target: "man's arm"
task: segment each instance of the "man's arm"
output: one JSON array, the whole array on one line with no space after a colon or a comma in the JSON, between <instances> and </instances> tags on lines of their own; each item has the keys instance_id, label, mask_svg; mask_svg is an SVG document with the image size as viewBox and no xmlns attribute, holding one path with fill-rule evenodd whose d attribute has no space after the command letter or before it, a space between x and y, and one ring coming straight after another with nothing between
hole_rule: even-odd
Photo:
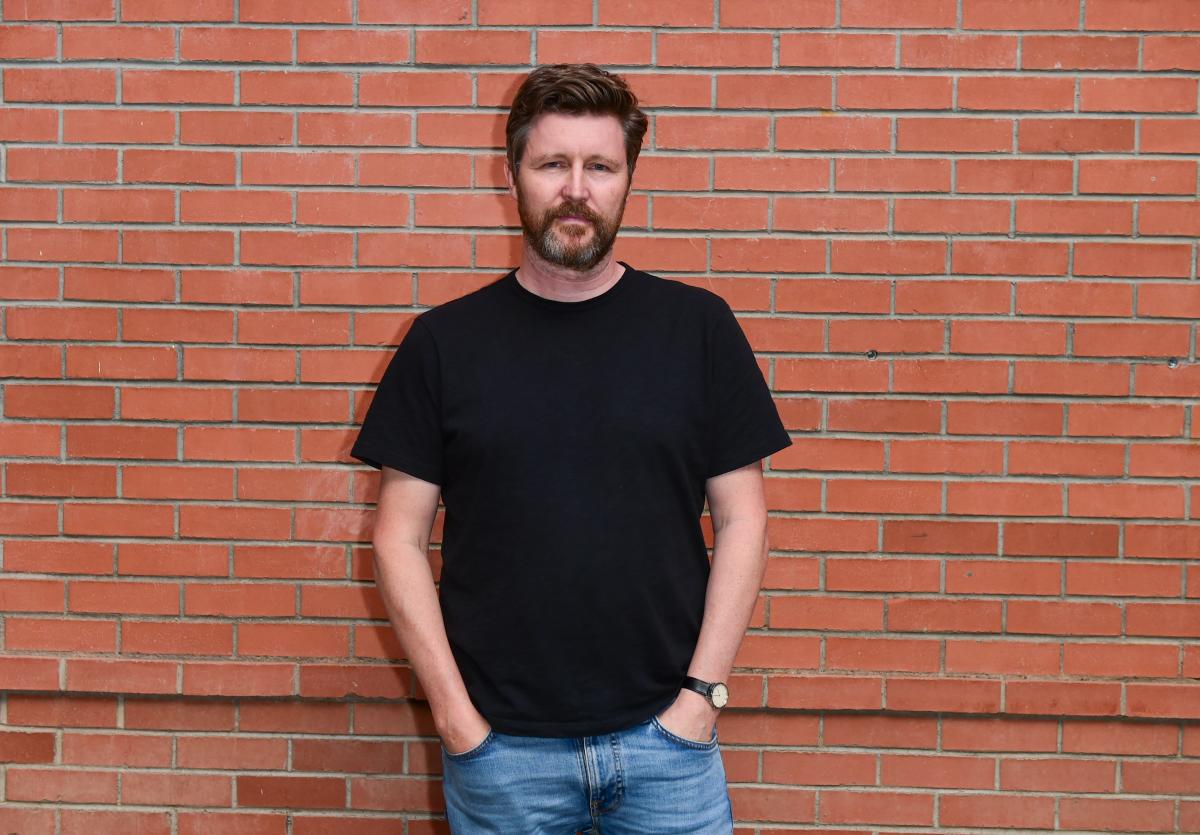
<instances>
[{"instance_id":1,"label":"man's arm","mask_svg":"<svg viewBox=\"0 0 1200 835\"><path fill-rule=\"evenodd\" d=\"M428 699L436 727L448 751L459 754L482 742L491 728L471 702L450 649L427 555L430 534L435 517L440 490L439 486L385 466L382 471L373 537L376 579L395 631Z\"/></svg>"},{"instance_id":2,"label":"man's arm","mask_svg":"<svg viewBox=\"0 0 1200 835\"><path fill-rule=\"evenodd\" d=\"M754 608L766 565L766 506L760 460L749 465L706 480L706 489L714 533L714 548L701 629L688 674L707 682L726 681ZM684 688L674 703L660 715L660 721L676 734L687 738L708 741L717 712L701 694Z\"/></svg>"}]
</instances>

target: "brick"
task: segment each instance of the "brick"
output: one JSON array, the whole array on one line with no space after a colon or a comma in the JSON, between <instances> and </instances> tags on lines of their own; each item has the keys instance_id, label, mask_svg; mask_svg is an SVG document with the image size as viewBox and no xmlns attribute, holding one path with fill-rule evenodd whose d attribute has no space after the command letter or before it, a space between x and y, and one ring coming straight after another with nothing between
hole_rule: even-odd
<instances>
[{"instance_id":1,"label":"brick","mask_svg":"<svg viewBox=\"0 0 1200 835\"><path fill-rule=\"evenodd\" d=\"M66 4L58 0L23 0L23 2L10 2L10 8L5 9L5 18L10 21L17 20L93 21L110 21L115 19L114 0L75 0Z\"/></svg>"},{"instance_id":2,"label":"brick","mask_svg":"<svg viewBox=\"0 0 1200 835\"><path fill-rule=\"evenodd\" d=\"M351 74L338 72L245 70L240 73L240 100L241 104L274 105L353 105L353 78Z\"/></svg>"},{"instance_id":3,"label":"brick","mask_svg":"<svg viewBox=\"0 0 1200 835\"><path fill-rule=\"evenodd\" d=\"M897 28L951 28L955 26L957 14L956 3L952 0L912 0L908 2L888 2L884 0L843 0L841 22L842 27Z\"/></svg>"},{"instance_id":4,"label":"brick","mask_svg":"<svg viewBox=\"0 0 1200 835\"><path fill-rule=\"evenodd\" d=\"M1080 436L1110 437L1117 436L1150 437L1178 437L1182 435L1184 424L1183 407L1132 403L1128 404L1072 404L1068 418L1068 434ZM1112 351L1121 352L1122 347L1113 347ZM1115 340L1120 338L1120 333L1112 335Z\"/></svg>"},{"instance_id":5,"label":"brick","mask_svg":"<svg viewBox=\"0 0 1200 835\"><path fill-rule=\"evenodd\" d=\"M986 633L999 631L1001 627L1001 604L997 601L978 601L914 598L893 598L888 601L887 626L889 632L951 632Z\"/></svg>"},{"instance_id":6,"label":"brick","mask_svg":"<svg viewBox=\"0 0 1200 835\"><path fill-rule=\"evenodd\" d=\"M873 348L886 353L924 353L941 351L944 339L944 323L936 320L902 320L855 319L830 321L828 325L829 351L850 353L864 352Z\"/></svg>"},{"instance_id":7,"label":"brick","mask_svg":"<svg viewBox=\"0 0 1200 835\"><path fill-rule=\"evenodd\" d=\"M303 64L383 64L392 65L408 63L410 53L408 32L400 30L302 30L297 31L297 62Z\"/></svg>"},{"instance_id":8,"label":"brick","mask_svg":"<svg viewBox=\"0 0 1200 835\"><path fill-rule=\"evenodd\" d=\"M1169 800L1142 800L1118 798L1080 798L1072 797L1062 799L1059 812L1061 825L1074 829L1135 832L1169 832L1174 830L1174 802Z\"/></svg>"},{"instance_id":9,"label":"brick","mask_svg":"<svg viewBox=\"0 0 1200 835\"><path fill-rule=\"evenodd\" d=\"M230 624L177 623L169 621L128 621L122 624L122 652L128 654L209 655L230 655L233 649L233 630Z\"/></svg>"},{"instance_id":10,"label":"brick","mask_svg":"<svg viewBox=\"0 0 1200 835\"><path fill-rule=\"evenodd\" d=\"M1073 164L1066 160L958 159L955 164L957 192L962 193L985 194L1070 194L1073 190Z\"/></svg>"},{"instance_id":11,"label":"brick","mask_svg":"<svg viewBox=\"0 0 1200 835\"><path fill-rule=\"evenodd\" d=\"M886 117L860 116L781 116L776 118L775 146L780 150L888 151L891 147L891 119Z\"/></svg>"},{"instance_id":12,"label":"brick","mask_svg":"<svg viewBox=\"0 0 1200 835\"><path fill-rule=\"evenodd\" d=\"M1172 35L1168 36L1143 36L1143 69L1151 71L1160 70L1200 70L1200 57L1198 57L1197 48L1200 44L1200 37Z\"/></svg>"},{"instance_id":13,"label":"brick","mask_svg":"<svg viewBox=\"0 0 1200 835\"><path fill-rule=\"evenodd\" d=\"M1083 276L1151 277L1172 277L1185 278L1190 275L1191 263L1191 244L1081 243L1075 246L1075 274Z\"/></svg>"},{"instance_id":14,"label":"brick","mask_svg":"<svg viewBox=\"0 0 1200 835\"><path fill-rule=\"evenodd\" d=\"M1016 204L1016 229L1018 233L1096 235L1131 235L1133 228L1133 206L1132 202L1088 200L1018 200Z\"/></svg>"},{"instance_id":15,"label":"brick","mask_svg":"<svg viewBox=\"0 0 1200 835\"><path fill-rule=\"evenodd\" d=\"M824 631L880 631L883 625L883 601L857 598L824 596L816 597L782 596L771 599L770 627L784 629L810 629Z\"/></svg>"},{"instance_id":16,"label":"brick","mask_svg":"<svg viewBox=\"0 0 1200 835\"><path fill-rule=\"evenodd\" d=\"M1172 756L1178 752L1179 744L1178 727L1172 724L1129 723L1117 721L1094 721L1064 721L1062 732L1062 752L1067 753L1075 752L1084 753Z\"/></svg>"},{"instance_id":17,"label":"brick","mask_svg":"<svg viewBox=\"0 0 1200 835\"><path fill-rule=\"evenodd\" d=\"M832 431L902 433L924 433L937 432L941 422L941 405L935 402L912 400L862 400L831 400L829 404L828 428Z\"/></svg>"},{"instance_id":18,"label":"brick","mask_svg":"<svg viewBox=\"0 0 1200 835\"><path fill-rule=\"evenodd\" d=\"M917 679L893 677L887 680L887 709L900 711L909 710L952 712L990 713L999 710L1001 700L1001 690L999 682L955 678Z\"/></svg>"},{"instance_id":19,"label":"brick","mask_svg":"<svg viewBox=\"0 0 1200 835\"><path fill-rule=\"evenodd\" d=\"M1080 80L1080 110L1084 112L1140 112L1163 113L1196 113L1197 83L1196 79L1170 78L1085 78Z\"/></svg>"},{"instance_id":20,"label":"brick","mask_svg":"<svg viewBox=\"0 0 1200 835\"><path fill-rule=\"evenodd\" d=\"M1071 484L1068 489L1069 514L1076 517L1095 516L1114 518L1183 518L1185 496L1182 489L1169 485L1106 483L1092 484Z\"/></svg>"},{"instance_id":21,"label":"brick","mask_svg":"<svg viewBox=\"0 0 1200 835\"><path fill-rule=\"evenodd\" d=\"M1154 203L1146 202L1139 205L1139 232L1144 235L1160 235L1195 236L1200 235L1200 203ZM1168 288L1151 285L1148 289L1161 295L1167 295ZM1169 291L1183 298L1187 292L1184 287ZM1170 306L1163 306L1163 310L1170 310ZM1165 312L1157 315L1172 315Z\"/></svg>"},{"instance_id":22,"label":"brick","mask_svg":"<svg viewBox=\"0 0 1200 835\"><path fill-rule=\"evenodd\" d=\"M837 88L837 104L840 109L863 110L879 109L894 110L945 110L951 107L953 96L953 79L949 77L922 75L861 75L845 74L839 76Z\"/></svg>"},{"instance_id":23,"label":"brick","mask_svg":"<svg viewBox=\"0 0 1200 835\"><path fill-rule=\"evenodd\" d=\"M226 71L188 70L145 70L125 69L122 73L122 101L133 103L173 103L234 104L234 73Z\"/></svg>"},{"instance_id":24,"label":"brick","mask_svg":"<svg viewBox=\"0 0 1200 835\"><path fill-rule=\"evenodd\" d=\"M142 182L233 185L235 176L235 154L225 151L165 150L132 149L123 152L123 177L125 182Z\"/></svg>"},{"instance_id":25,"label":"brick","mask_svg":"<svg viewBox=\"0 0 1200 835\"><path fill-rule=\"evenodd\" d=\"M1064 153L1079 154L1117 152L1133 152L1135 122L1131 119L1045 118L1019 119L1018 126L1018 147L1022 153ZM1101 204L1091 204L1097 208Z\"/></svg>"},{"instance_id":26,"label":"brick","mask_svg":"<svg viewBox=\"0 0 1200 835\"><path fill-rule=\"evenodd\" d=\"M1054 821L1054 800L1050 797L1022 797L1020 803L1014 803L1010 797L996 794L958 794L944 796L940 799L939 820L942 825L1010 829L1052 829Z\"/></svg>"},{"instance_id":27,"label":"brick","mask_svg":"<svg viewBox=\"0 0 1200 835\"><path fill-rule=\"evenodd\" d=\"M364 75L359 80L359 104L369 106L392 105L468 105L471 101L471 79L466 73L414 72L377 72Z\"/></svg>"},{"instance_id":28,"label":"brick","mask_svg":"<svg viewBox=\"0 0 1200 835\"><path fill-rule=\"evenodd\" d=\"M258 23L337 23L347 24L352 22L352 0L322 0L299 7L284 0L239 0L245 8L239 7L239 20L243 22Z\"/></svg>"},{"instance_id":29,"label":"brick","mask_svg":"<svg viewBox=\"0 0 1200 835\"><path fill-rule=\"evenodd\" d=\"M1070 676L1105 678L1143 678L1160 677L1173 678L1178 675L1180 654L1178 646L1140 643L1133 645L1102 644L1088 643L1066 643L1063 648L1063 673Z\"/></svg>"},{"instance_id":30,"label":"brick","mask_svg":"<svg viewBox=\"0 0 1200 835\"><path fill-rule=\"evenodd\" d=\"M115 182L117 169L117 153L112 149L34 149L14 147L7 151L7 173L10 181L87 182ZM69 172L69 178L62 176Z\"/></svg>"},{"instance_id":31,"label":"brick","mask_svg":"<svg viewBox=\"0 0 1200 835\"><path fill-rule=\"evenodd\" d=\"M833 198L805 197L801 198L777 197L775 203L774 228L778 230L851 232L884 232L887 227L887 202L881 199Z\"/></svg>"},{"instance_id":32,"label":"brick","mask_svg":"<svg viewBox=\"0 0 1200 835\"><path fill-rule=\"evenodd\" d=\"M521 31L474 31L470 32L452 31L422 30L417 32L415 44L415 59L418 64L448 64L455 65L504 64L527 65L530 58L530 33Z\"/></svg>"},{"instance_id":33,"label":"brick","mask_svg":"<svg viewBox=\"0 0 1200 835\"><path fill-rule=\"evenodd\" d=\"M964 29L1075 30L1080 26L1080 8L1070 0L963 0L962 25Z\"/></svg>"},{"instance_id":34,"label":"brick","mask_svg":"<svg viewBox=\"0 0 1200 835\"><path fill-rule=\"evenodd\" d=\"M1061 488L1057 485L1015 481L1001 482L973 482L952 483L948 485L946 504L947 512L954 515L1013 516L1061 516L1063 504Z\"/></svg>"},{"instance_id":35,"label":"brick","mask_svg":"<svg viewBox=\"0 0 1200 835\"><path fill-rule=\"evenodd\" d=\"M854 676L787 676L779 675L771 678L767 700L768 706L798 709L840 709L879 710L882 705L882 680L876 677Z\"/></svg>"},{"instance_id":36,"label":"brick","mask_svg":"<svg viewBox=\"0 0 1200 835\"><path fill-rule=\"evenodd\" d=\"M1200 526L1126 524L1125 555L1131 557L1187 557L1200 552Z\"/></svg>"},{"instance_id":37,"label":"brick","mask_svg":"<svg viewBox=\"0 0 1200 835\"><path fill-rule=\"evenodd\" d=\"M904 472L938 474L946 473L969 474L999 474L1003 469L1003 450L1001 444L989 442L953 441L892 440L890 444L889 471L894 472Z\"/></svg>"},{"instance_id":38,"label":"brick","mask_svg":"<svg viewBox=\"0 0 1200 835\"><path fill-rule=\"evenodd\" d=\"M664 115L656 117L656 140L658 148L689 150L695 149L740 150L764 149L768 147L769 123L767 117L753 116L727 116L717 117L705 116Z\"/></svg>"},{"instance_id":39,"label":"brick","mask_svg":"<svg viewBox=\"0 0 1200 835\"><path fill-rule=\"evenodd\" d=\"M1200 30L1200 10L1190 3L1173 0L1150 7L1133 0L1094 0L1089 5L1086 22L1087 29L1127 31Z\"/></svg>"},{"instance_id":40,"label":"brick","mask_svg":"<svg viewBox=\"0 0 1200 835\"><path fill-rule=\"evenodd\" d=\"M834 163L835 180L838 191L871 192L948 192L950 185L950 173L949 162L945 160L920 160L916 158L843 158Z\"/></svg>"},{"instance_id":41,"label":"brick","mask_svg":"<svg viewBox=\"0 0 1200 835\"><path fill-rule=\"evenodd\" d=\"M763 777L768 782L796 786L875 785L875 757L864 754L789 752L766 751L763 758Z\"/></svg>"},{"instance_id":42,"label":"brick","mask_svg":"<svg viewBox=\"0 0 1200 835\"><path fill-rule=\"evenodd\" d=\"M1007 201L991 200L937 199L912 199L898 198L894 201L893 228L895 232L994 233L1008 234L1010 226L1010 207Z\"/></svg>"},{"instance_id":43,"label":"brick","mask_svg":"<svg viewBox=\"0 0 1200 835\"><path fill-rule=\"evenodd\" d=\"M172 694L177 692L177 665L171 662L155 661L107 660L72 658L66 662L66 689L73 691L155 694Z\"/></svg>"},{"instance_id":44,"label":"brick","mask_svg":"<svg viewBox=\"0 0 1200 835\"><path fill-rule=\"evenodd\" d=\"M63 189L63 219L68 222L171 223L175 220L174 195L170 190L161 189ZM53 216L42 220L56 220ZM32 201L27 201L25 205L32 205Z\"/></svg>"},{"instance_id":45,"label":"brick","mask_svg":"<svg viewBox=\"0 0 1200 835\"><path fill-rule=\"evenodd\" d=\"M887 671L936 673L940 667L941 642L929 640L910 640L890 638L826 637L825 642L825 652L824 669L838 671Z\"/></svg>"},{"instance_id":46,"label":"brick","mask_svg":"<svg viewBox=\"0 0 1200 835\"><path fill-rule=\"evenodd\" d=\"M789 191L827 191L830 183L830 166L826 160L806 158L792 158L774 155L767 157L716 157L713 189L752 190L775 191L782 189ZM642 188L653 188L667 172L646 171L648 164L662 169L671 160L679 166L680 158L651 158L641 157L638 164L636 181ZM707 162L703 167L703 179L698 171L690 176L679 169L670 179L687 175L689 182L675 184L674 188L689 190L707 190ZM778 229L781 222L780 215L784 209L797 210L806 202L818 199L809 197L791 199L778 196L775 201L776 212L775 223Z\"/></svg>"},{"instance_id":47,"label":"brick","mask_svg":"<svg viewBox=\"0 0 1200 835\"><path fill-rule=\"evenodd\" d=\"M957 107L963 110L1068 111L1074 108L1074 80L1070 78L1003 76L963 76L958 81Z\"/></svg>"},{"instance_id":48,"label":"brick","mask_svg":"<svg viewBox=\"0 0 1200 835\"><path fill-rule=\"evenodd\" d=\"M1197 719L1197 688L1189 684L1180 685L1162 684L1138 684L1130 683L1127 688L1127 714L1132 717L1174 718Z\"/></svg>"},{"instance_id":49,"label":"brick","mask_svg":"<svg viewBox=\"0 0 1200 835\"><path fill-rule=\"evenodd\" d=\"M719 67L770 67L772 63L772 35L763 33L659 33L656 38L658 66Z\"/></svg>"},{"instance_id":50,"label":"brick","mask_svg":"<svg viewBox=\"0 0 1200 835\"><path fill-rule=\"evenodd\" d=\"M963 640L946 640L945 645L945 669L948 674L987 674L1029 676L1056 676L1059 672L1060 646L1058 642L1031 642L984 640L971 641Z\"/></svg>"},{"instance_id":51,"label":"brick","mask_svg":"<svg viewBox=\"0 0 1200 835\"><path fill-rule=\"evenodd\" d=\"M393 0L359 0L358 19L360 23L389 24L431 24L462 25L471 23L471 3L467 0L439 0L427 3L404 3L398 4Z\"/></svg>"},{"instance_id":52,"label":"brick","mask_svg":"<svg viewBox=\"0 0 1200 835\"><path fill-rule=\"evenodd\" d=\"M955 279L951 280L908 280L897 282L895 290L895 309L897 314L1007 314L1010 309L1010 284L1005 281L971 280Z\"/></svg>"},{"instance_id":53,"label":"brick","mask_svg":"<svg viewBox=\"0 0 1200 835\"><path fill-rule=\"evenodd\" d=\"M551 30L539 30L537 44L539 61L549 63L578 62L590 62L617 66L650 64L652 51L652 32L590 30L586 31L561 31Z\"/></svg>"},{"instance_id":54,"label":"brick","mask_svg":"<svg viewBox=\"0 0 1200 835\"><path fill-rule=\"evenodd\" d=\"M1006 522L1004 528L1004 555L1019 556L1071 556L1118 557L1119 529L1116 525L1094 524L1023 522Z\"/></svg>"},{"instance_id":55,"label":"brick","mask_svg":"<svg viewBox=\"0 0 1200 835\"><path fill-rule=\"evenodd\" d=\"M831 479L826 482L826 503L828 511L847 513L908 513L935 514L941 509L941 485L935 482L919 481L849 479Z\"/></svg>"},{"instance_id":56,"label":"brick","mask_svg":"<svg viewBox=\"0 0 1200 835\"><path fill-rule=\"evenodd\" d=\"M58 134L58 112L44 108L23 108L8 106L0 115L0 139L7 141L56 141Z\"/></svg>"},{"instance_id":57,"label":"brick","mask_svg":"<svg viewBox=\"0 0 1200 835\"><path fill-rule=\"evenodd\" d=\"M384 145L395 149L409 144L409 137L413 135L412 120L407 113L300 113L298 133L301 145ZM301 193L299 197L314 197L320 192ZM389 194L390 199L402 197ZM307 224L313 221L300 221Z\"/></svg>"},{"instance_id":58,"label":"brick","mask_svg":"<svg viewBox=\"0 0 1200 835\"><path fill-rule=\"evenodd\" d=\"M884 526L883 550L888 553L952 554L998 554L998 527L995 523L954 521L885 520Z\"/></svg>"},{"instance_id":59,"label":"brick","mask_svg":"<svg viewBox=\"0 0 1200 835\"><path fill-rule=\"evenodd\" d=\"M1080 317L1119 317L1133 315L1132 287L1125 283L1073 281L1067 282L1020 282L1017 287L1017 313L1025 315L1067 316Z\"/></svg>"},{"instance_id":60,"label":"brick","mask_svg":"<svg viewBox=\"0 0 1200 835\"><path fill-rule=\"evenodd\" d=\"M995 594L1056 595L1061 592L1060 565L1050 562L1020 562L970 561L961 560L947 562L945 585L947 594Z\"/></svg>"},{"instance_id":61,"label":"brick","mask_svg":"<svg viewBox=\"0 0 1200 835\"><path fill-rule=\"evenodd\" d=\"M1048 276L1065 274L1067 267L1067 249L1065 244L1032 242L1004 242L959 240L955 242L952 252L952 270L955 274Z\"/></svg>"},{"instance_id":62,"label":"brick","mask_svg":"<svg viewBox=\"0 0 1200 835\"><path fill-rule=\"evenodd\" d=\"M187 145L287 145L293 142L293 118L290 114L262 112L230 112L195 110L187 110L180 113L180 142Z\"/></svg>"},{"instance_id":63,"label":"brick","mask_svg":"<svg viewBox=\"0 0 1200 835\"><path fill-rule=\"evenodd\" d=\"M114 70L56 67L47 69L36 68L8 68L3 70L3 80L6 102L79 102L116 103L116 78Z\"/></svg>"},{"instance_id":64,"label":"brick","mask_svg":"<svg viewBox=\"0 0 1200 835\"><path fill-rule=\"evenodd\" d=\"M1030 360L1016 362L1013 391L1022 394L1089 395L1126 396L1129 391L1129 369L1127 365L1099 363L1072 363Z\"/></svg>"},{"instance_id":65,"label":"brick","mask_svg":"<svg viewBox=\"0 0 1200 835\"><path fill-rule=\"evenodd\" d=\"M1005 363L989 361L923 359L919 360L894 360L892 390L899 393L1005 393L1008 389L1008 371Z\"/></svg>"},{"instance_id":66,"label":"brick","mask_svg":"<svg viewBox=\"0 0 1200 835\"><path fill-rule=\"evenodd\" d=\"M801 0L787 4L779 4L764 0L744 0L738 3L722 8L720 14L720 25L725 28L743 27L750 28L824 28L833 26L836 19L836 9L834 0Z\"/></svg>"},{"instance_id":67,"label":"brick","mask_svg":"<svg viewBox=\"0 0 1200 835\"><path fill-rule=\"evenodd\" d=\"M920 118L898 117L896 151L923 152L1009 152L1013 147L1011 120L953 117L946 118L940 117Z\"/></svg>"},{"instance_id":68,"label":"brick","mask_svg":"<svg viewBox=\"0 0 1200 835\"><path fill-rule=\"evenodd\" d=\"M1127 604L1128 634L1135 635L1161 637L1195 637L1200 634L1200 606L1185 604L1132 603Z\"/></svg>"},{"instance_id":69,"label":"brick","mask_svg":"<svg viewBox=\"0 0 1200 835\"><path fill-rule=\"evenodd\" d=\"M1049 752L1056 751L1058 746L1058 722L1005 716L991 718L963 716L947 716L942 719L942 746L948 751L975 751L992 753L1006 751Z\"/></svg>"},{"instance_id":70,"label":"brick","mask_svg":"<svg viewBox=\"0 0 1200 835\"><path fill-rule=\"evenodd\" d=\"M945 244L933 241L879 241L837 240L832 243L832 270L837 273L924 275L945 273Z\"/></svg>"},{"instance_id":71,"label":"brick","mask_svg":"<svg viewBox=\"0 0 1200 835\"><path fill-rule=\"evenodd\" d=\"M1136 38L1117 36L1094 36L1033 35L1022 38L1022 69L1051 70L1136 70L1138 66L1138 42ZM1085 79L1082 83L1086 84L1094 79Z\"/></svg>"},{"instance_id":72,"label":"brick","mask_svg":"<svg viewBox=\"0 0 1200 835\"><path fill-rule=\"evenodd\" d=\"M773 72L770 76L752 75L722 74L717 77L717 108L784 110L793 109L831 108L832 104L832 80L830 76L794 75Z\"/></svg>"},{"instance_id":73,"label":"brick","mask_svg":"<svg viewBox=\"0 0 1200 835\"><path fill-rule=\"evenodd\" d=\"M887 385L887 368L885 364L867 360L779 359L776 366L776 389L780 391L871 392L885 391Z\"/></svg>"},{"instance_id":74,"label":"brick","mask_svg":"<svg viewBox=\"0 0 1200 835\"><path fill-rule=\"evenodd\" d=\"M917 68L1016 69L1017 38L1010 36L988 35L906 35L901 35L901 67Z\"/></svg>"},{"instance_id":75,"label":"brick","mask_svg":"<svg viewBox=\"0 0 1200 835\"><path fill-rule=\"evenodd\" d=\"M780 47L779 66L870 68L892 68L895 64L895 52L896 36L891 34L811 33L783 33L779 35ZM796 8L794 3L783 7L772 3L772 9ZM740 3L734 9L741 9L746 3Z\"/></svg>"},{"instance_id":76,"label":"brick","mask_svg":"<svg viewBox=\"0 0 1200 835\"><path fill-rule=\"evenodd\" d=\"M1067 340L1066 326L1061 323L1005 321L960 320L951 322L950 348L954 353L971 354L1065 355Z\"/></svg>"},{"instance_id":77,"label":"brick","mask_svg":"<svg viewBox=\"0 0 1200 835\"><path fill-rule=\"evenodd\" d=\"M823 242L803 239L769 238L736 238L723 237L712 240L712 268L719 271L757 272L821 273L825 268L825 249Z\"/></svg>"},{"instance_id":78,"label":"brick","mask_svg":"<svg viewBox=\"0 0 1200 835\"><path fill-rule=\"evenodd\" d=\"M1142 195L1165 194L1195 195L1196 162L1168 160L1094 160L1084 159L1079 162L1079 190L1081 194L1125 194Z\"/></svg>"},{"instance_id":79,"label":"brick","mask_svg":"<svg viewBox=\"0 0 1200 835\"><path fill-rule=\"evenodd\" d=\"M708 108L713 106L713 79L708 74L698 73L654 73L629 77L629 83L643 107L689 107Z\"/></svg>"},{"instance_id":80,"label":"brick","mask_svg":"<svg viewBox=\"0 0 1200 835\"><path fill-rule=\"evenodd\" d=\"M864 552L874 550L878 534L878 524L870 520L820 519L798 519L781 519L770 525L769 540L776 548L799 551Z\"/></svg>"},{"instance_id":81,"label":"brick","mask_svg":"<svg viewBox=\"0 0 1200 835\"><path fill-rule=\"evenodd\" d=\"M1004 789L1073 792L1111 792L1115 790L1116 776L1115 762L1064 759L1002 759L1000 763L1000 787Z\"/></svg>"},{"instance_id":82,"label":"brick","mask_svg":"<svg viewBox=\"0 0 1200 835\"><path fill-rule=\"evenodd\" d=\"M140 60L173 61L175 52L173 33L169 29L124 25L120 26L67 26L62 29L62 56L64 60ZM55 58L52 50L48 58Z\"/></svg>"},{"instance_id":83,"label":"brick","mask_svg":"<svg viewBox=\"0 0 1200 835\"><path fill-rule=\"evenodd\" d=\"M1008 681L1005 686L1005 706L1008 712L1018 714L1067 715L1074 716L1114 716L1120 714L1121 696L1121 687L1120 683L1033 681Z\"/></svg>"},{"instance_id":84,"label":"brick","mask_svg":"<svg viewBox=\"0 0 1200 835\"><path fill-rule=\"evenodd\" d=\"M193 812L179 811L178 818L178 835L239 835L282 835L286 832L287 816L279 814L259 814L235 812Z\"/></svg>"},{"instance_id":85,"label":"brick","mask_svg":"<svg viewBox=\"0 0 1200 835\"><path fill-rule=\"evenodd\" d=\"M245 63L290 63L292 58L292 33L286 30L260 27L181 27L179 35L179 48L181 60L188 62L211 61Z\"/></svg>"}]
</instances>

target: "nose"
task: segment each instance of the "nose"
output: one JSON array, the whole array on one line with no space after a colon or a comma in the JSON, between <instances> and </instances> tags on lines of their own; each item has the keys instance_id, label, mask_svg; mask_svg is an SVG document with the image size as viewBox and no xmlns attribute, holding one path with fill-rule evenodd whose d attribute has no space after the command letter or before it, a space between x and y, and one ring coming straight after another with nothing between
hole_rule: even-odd
<instances>
[{"instance_id":1,"label":"nose","mask_svg":"<svg viewBox=\"0 0 1200 835\"><path fill-rule=\"evenodd\" d=\"M576 201L585 200L589 195L583 163L578 161L572 165L563 185L563 197Z\"/></svg>"}]
</instances>

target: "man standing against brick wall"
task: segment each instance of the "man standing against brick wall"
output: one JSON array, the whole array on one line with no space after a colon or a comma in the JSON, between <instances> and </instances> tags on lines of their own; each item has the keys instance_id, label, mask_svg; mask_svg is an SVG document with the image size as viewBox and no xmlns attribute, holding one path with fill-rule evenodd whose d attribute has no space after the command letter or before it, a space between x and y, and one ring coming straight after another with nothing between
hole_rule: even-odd
<instances>
[{"instance_id":1,"label":"man standing against brick wall","mask_svg":"<svg viewBox=\"0 0 1200 835\"><path fill-rule=\"evenodd\" d=\"M760 459L790 444L748 343L726 302L708 291L656 277L614 259L612 250L648 121L623 79L588 64L537 68L518 89L508 120L506 174L525 232L521 265L493 284L416 317L381 380L351 454L382 470L374 534L377 580L395 628L427 697L441 741L447 814L454 833L731 833L732 818L715 719L728 697L727 679L757 596L765 562L766 513ZM445 505L440 600L425 555L440 494ZM700 520L706 497L714 525L714 552L710 570Z\"/></svg>"}]
</instances>

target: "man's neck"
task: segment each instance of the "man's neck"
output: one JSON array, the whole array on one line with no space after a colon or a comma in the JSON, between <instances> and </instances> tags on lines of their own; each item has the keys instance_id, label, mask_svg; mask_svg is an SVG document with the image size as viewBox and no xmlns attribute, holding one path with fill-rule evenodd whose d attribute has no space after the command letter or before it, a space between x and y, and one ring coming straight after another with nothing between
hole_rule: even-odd
<instances>
[{"instance_id":1,"label":"man's neck","mask_svg":"<svg viewBox=\"0 0 1200 835\"><path fill-rule=\"evenodd\" d=\"M526 244L524 248L522 262L517 271L516 277L521 286L538 296L556 301L577 302L600 295L614 285L625 271L625 267L615 260L611 251L594 267L585 271L577 271L547 262Z\"/></svg>"}]
</instances>

